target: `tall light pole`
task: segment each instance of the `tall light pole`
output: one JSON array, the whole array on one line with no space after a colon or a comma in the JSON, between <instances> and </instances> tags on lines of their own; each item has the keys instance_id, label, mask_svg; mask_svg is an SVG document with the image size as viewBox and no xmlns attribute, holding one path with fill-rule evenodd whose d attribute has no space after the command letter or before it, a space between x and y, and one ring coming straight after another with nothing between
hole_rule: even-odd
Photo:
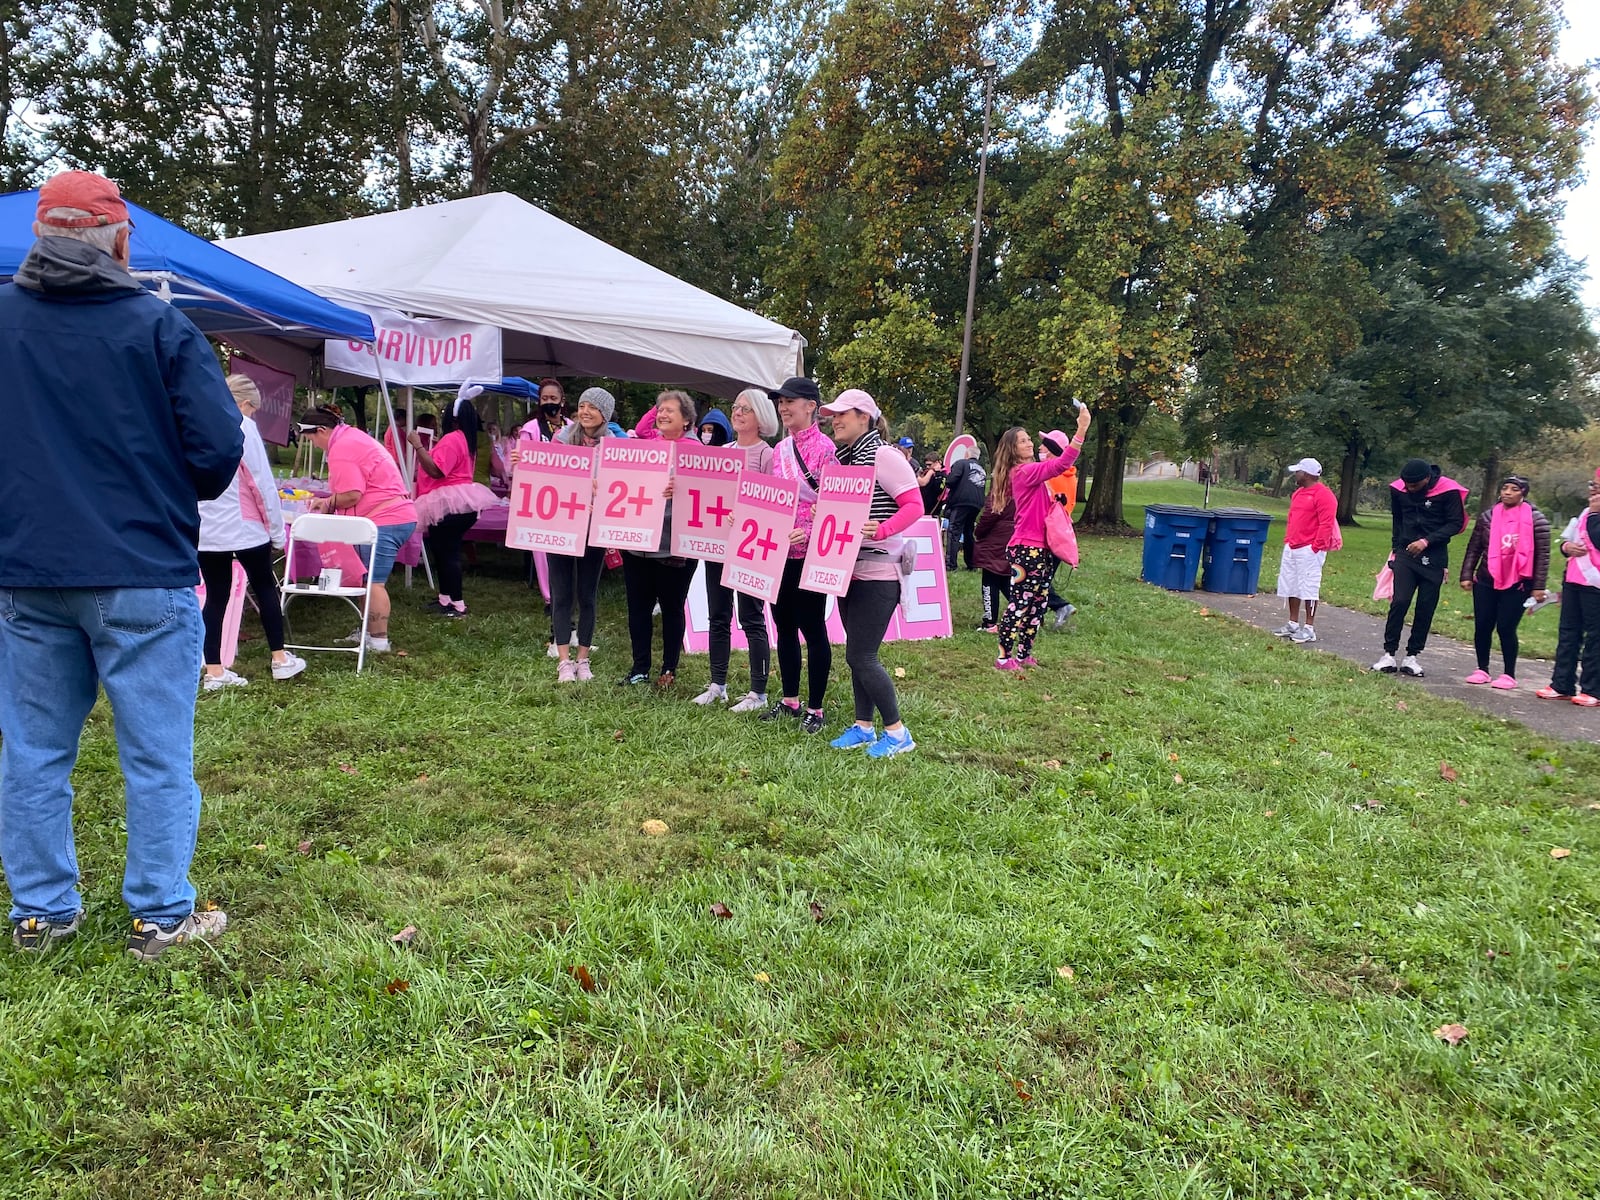
<instances>
[{"instance_id":1,"label":"tall light pole","mask_svg":"<svg viewBox=\"0 0 1600 1200\"><path fill-rule=\"evenodd\" d=\"M982 64L985 74L985 97L979 173L975 209L962 347L954 421L954 434L959 436L963 431L971 349L972 331L980 250L982 219L994 84L998 65L995 59L985 59Z\"/></svg>"}]
</instances>

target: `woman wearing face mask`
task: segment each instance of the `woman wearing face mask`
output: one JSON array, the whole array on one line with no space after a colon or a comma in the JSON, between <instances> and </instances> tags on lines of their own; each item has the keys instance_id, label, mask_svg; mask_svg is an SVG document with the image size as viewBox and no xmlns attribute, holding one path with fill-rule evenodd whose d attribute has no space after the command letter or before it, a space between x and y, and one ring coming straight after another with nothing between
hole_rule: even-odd
<instances>
[{"instance_id":1,"label":"woman wearing face mask","mask_svg":"<svg viewBox=\"0 0 1600 1200\"><path fill-rule=\"evenodd\" d=\"M901 451L889 442L878 404L862 389L848 389L820 411L829 415L841 465L871 467L875 473L869 518L860 529L862 541L848 590L839 602L854 693L855 723L830 743L836 750L866 747L869 757L882 758L910 752L916 745L900 717L894 683L878 658L883 638L900 599L900 560L904 545L903 531L925 513L916 474ZM884 730L881 736L876 733L874 712L883 715Z\"/></svg>"},{"instance_id":2,"label":"woman wearing face mask","mask_svg":"<svg viewBox=\"0 0 1600 1200\"><path fill-rule=\"evenodd\" d=\"M563 385L556 378L545 378L540 381L537 411L533 418L521 427L520 436L536 441L553 441L567 423L564 413L565 397Z\"/></svg>"},{"instance_id":3,"label":"woman wearing face mask","mask_svg":"<svg viewBox=\"0 0 1600 1200\"><path fill-rule=\"evenodd\" d=\"M733 440L733 431L726 416L718 409L713 408L700 418L697 437L705 446L720 447L726 445Z\"/></svg>"},{"instance_id":4,"label":"woman wearing face mask","mask_svg":"<svg viewBox=\"0 0 1600 1200\"><path fill-rule=\"evenodd\" d=\"M632 659L630 671L618 684L626 687L649 683L653 645L654 626L653 609L660 605L663 641L662 668L655 681L658 689L665 690L675 685L675 673L680 658L685 630L684 608L695 569L694 561L670 554L672 488L669 483L662 515L662 538L659 550L647 552L623 551L624 572ZM669 442L692 435L697 410L692 399L683 391L671 390L660 393L655 406L657 434Z\"/></svg>"},{"instance_id":5,"label":"woman wearing face mask","mask_svg":"<svg viewBox=\"0 0 1600 1200\"><path fill-rule=\"evenodd\" d=\"M799 493L795 528L781 586L772 606L783 695L760 719L771 722L785 717L797 720L806 733L821 733L826 723L823 706L832 658L826 623L826 595L799 588L822 470L839 460L833 443L816 424L821 392L813 380L794 376L767 395L774 401L780 422L788 435L774 449L774 474L797 483ZM807 703L803 711L799 699L802 662L800 642L803 635L807 651Z\"/></svg>"},{"instance_id":6,"label":"woman wearing face mask","mask_svg":"<svg viewBox=\"0 0 1600 1200\"><path fill-rule=\"evenodd\" d=\"M605 548L589 547L579 556L549 554L548 561L553 629L552 640L558 656L558 682L587 682L593 678L589 659L594 638L598 587L604 569ZM574 421L556 436L559 443L594 448L606 437L613 436L609 422L615 408L615 398L606 388L590 387L579 396ZM571 660L574 604L577 609L577 658Z\"/></svg>"},{"instance_id":7,"label":"woman wearing face mask","mask_svg":"<svg viewBox=\"0 0 1600 1200\"><path fill-rule=\"evenodd\" d=\"M711 685L693 701L701 705L727 701L727 674L731 655L731 628L734 608L747 641L750 672L750 690L730 707L733 712L747 712L766 708L770 655L764 601L741 593L736 594L721 583L724 564L707 560L705 566L710 629L709 638ZM764 439L776 436L780 425L772 402L763 389L747 389L738 396L732 408L732 426L735 436L734 446L745 453L744 471L768 474L772 472L773 450Z\"/></svg>"}]
</instances>

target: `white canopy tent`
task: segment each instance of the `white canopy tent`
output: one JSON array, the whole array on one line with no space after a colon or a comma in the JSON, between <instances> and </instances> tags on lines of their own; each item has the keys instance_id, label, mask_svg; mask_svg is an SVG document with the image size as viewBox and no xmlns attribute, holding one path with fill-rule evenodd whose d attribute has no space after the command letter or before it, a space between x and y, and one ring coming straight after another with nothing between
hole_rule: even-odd
<instances>
[{"instance_id":1,"label":"white canopy tent","mask_svg":"<svg viewBox=\"0 0 1600 1200\"><path fill-rule=\"evenodd\" d=\"M694 287L587 234L511 194L497 193L334 223L225 240L218 245L332 300L393 309L419 316L449 318L501 326L504 374L537 378L542 375L588 376L686 386L727 399L747 385L773 386L803 371L804 339L795 332Z\"/></svg>"}]
</instances>

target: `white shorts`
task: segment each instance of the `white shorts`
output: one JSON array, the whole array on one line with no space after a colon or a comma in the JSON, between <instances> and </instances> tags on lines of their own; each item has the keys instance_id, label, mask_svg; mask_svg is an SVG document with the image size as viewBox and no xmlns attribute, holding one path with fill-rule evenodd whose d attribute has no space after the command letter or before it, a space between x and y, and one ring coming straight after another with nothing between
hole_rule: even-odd
<instances>
[{"instance_id":1,"label":"white shorts","mask_svg":"<svg viewBox=\"0 0 1600 1200\"><path fill-rule=\"evenodd\" d=\"M1284 545L1282 552L1276 592L1279 597L1313 600L1319 599L1321 579L1327 551L1313 551L1309 546L1293 548Z\"/></svg>"}]
</instances>

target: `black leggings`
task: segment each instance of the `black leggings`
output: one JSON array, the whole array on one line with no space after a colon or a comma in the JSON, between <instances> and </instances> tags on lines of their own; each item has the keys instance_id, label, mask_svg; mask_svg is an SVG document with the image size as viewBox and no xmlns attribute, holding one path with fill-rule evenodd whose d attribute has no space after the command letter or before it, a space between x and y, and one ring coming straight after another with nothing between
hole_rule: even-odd
<instances>
[{"instance_id":1,"label":"black leggings","mask_svg":"<svg viewBox=\"0 0 1600 1200\"><path fill-rule=\"evenodd\" d=\"M799 696L801 661L800 637L804 637L807 649L808 707L821 710L833 661L826 623L826 595L801 589L799 585L804 559L791 557L786 564L780 589L772 607L772 614L777 633L777 654L784 697Z\"/></svg>"},{"instance_id":2,"label":"black leggings","mask_svg":"<svg viewBox=\"0 0 1600 1200\"><path fill-rule=\"evenodd\" d=\"M986 627L996 625L1003 614L1010 597L1010 572L999 573L984 569L981 576L981 593L983 623Z\"/></svg>"},{"instance_id":3,"label":"black leggings","mask_svg":"<svg viewBox=\"0 0 1600 1200\"><path fill-rule=\"evenodd\" d=\"M586 647L592 646L595 628L598 586L604 570L605 548L590 548L582 556L571 556L552 553L548 555L548 575L551 594L552 639L558 647L568 646L573 632L573 605L577 606L576 628L579 646Z\"/></svg>"},{"instance_id":4,"label":"black leggings","mask_svg":"<svg viewBox=\"0 0 1600 1200\"><path fill-rule=\"evenodd\" d=\"M1562 586L1557 647L1550 687L1559 694L1569 696L1580 690L1587 694L1600 694L1600 589L1566 581Z\"/></svg>"},{"instance_id":5,"label":"black leggings","mask_svg":"<svg viewBox=\"0 0 1600 1200\"><path fill-rule=\"evenodd\" d=\"M1475 580L1472 591L1474 610L1475 649L1479 670L1488 671L1493 635L1498 633L1504 664L1504 673L1514 678L1519 650L1518 625L1525 612L1524 604L1531 591L1525 582L1503 590L1496 590L1491 582Z\"/></svg>"},{"instance_id":6,"label":"black leggings","mask_svg":"<svg viewBox=\"0 0 1600 1200\"><path fill-rule=\"evenodd\" d=\"M763 600L735 592L721 583L723 564L708 560L704 566L709 618L709 650L711 682L719 686L726 686L731 653L731 632L733 613L737 604L739 624L746 636L752 693L765 694L770 670L770 647Z\"/></svg>"},{"instance_id":7,"label":"black leggings","mask_svg":"<svg viewBox=\"0 0 1600 1200\"><path fill-rule=\"evenodd\" d=\"M272 567L273 549L270 542L256 547L234 551L200 551L199 563L207 595L202 613L204 628L204 662L209 665L220 665L222 628L232 585L232 564L235 558L243 565L251 588L255 595L261 621L270 649L276 651L284 650L284 624L279 600L278 583Z\"/></svg>"},{"instance_id":8,"label":"black leggings","mask_svg":"<svg viewBox=\"0 0 1600 1200\"><path fill-rule=\"evenodd\" d=\"M439 593L457 602L463 601L462 543L465 535L477 521L479 515L475 512L445 515L438 523L428 527L424 535L425 546L438 574Z\"/></svg>"},{"instance_id":9,"label":"black leggings","mask_svg":"<svg viewBox=\"0 0 1600 1200\"><path fill-rule=\"evenodd\" d=\"M663 641L662 673L676 673L682 649L686 625L684 609L695 569L693 560L648 557L624 550L624 574L632 658L631 675L650 674L654 631L653 607L660 604Z\"/></svg>"},{"instance_id":10,"label":"black leggings","mask_svg":"<svg viewBox=\"0 0 1600 1200\"><path fill-rule=\"evenodd\" d=\"M846 658L851 674L856 721L863 723L871 722L876 708L887 726L900 722L896 692L891 677L879 659L879 652L888 626L900 599L899 581L854 579L845 595L839 599L839 607L846 633Z\"/></svg>"}]
</instances>

